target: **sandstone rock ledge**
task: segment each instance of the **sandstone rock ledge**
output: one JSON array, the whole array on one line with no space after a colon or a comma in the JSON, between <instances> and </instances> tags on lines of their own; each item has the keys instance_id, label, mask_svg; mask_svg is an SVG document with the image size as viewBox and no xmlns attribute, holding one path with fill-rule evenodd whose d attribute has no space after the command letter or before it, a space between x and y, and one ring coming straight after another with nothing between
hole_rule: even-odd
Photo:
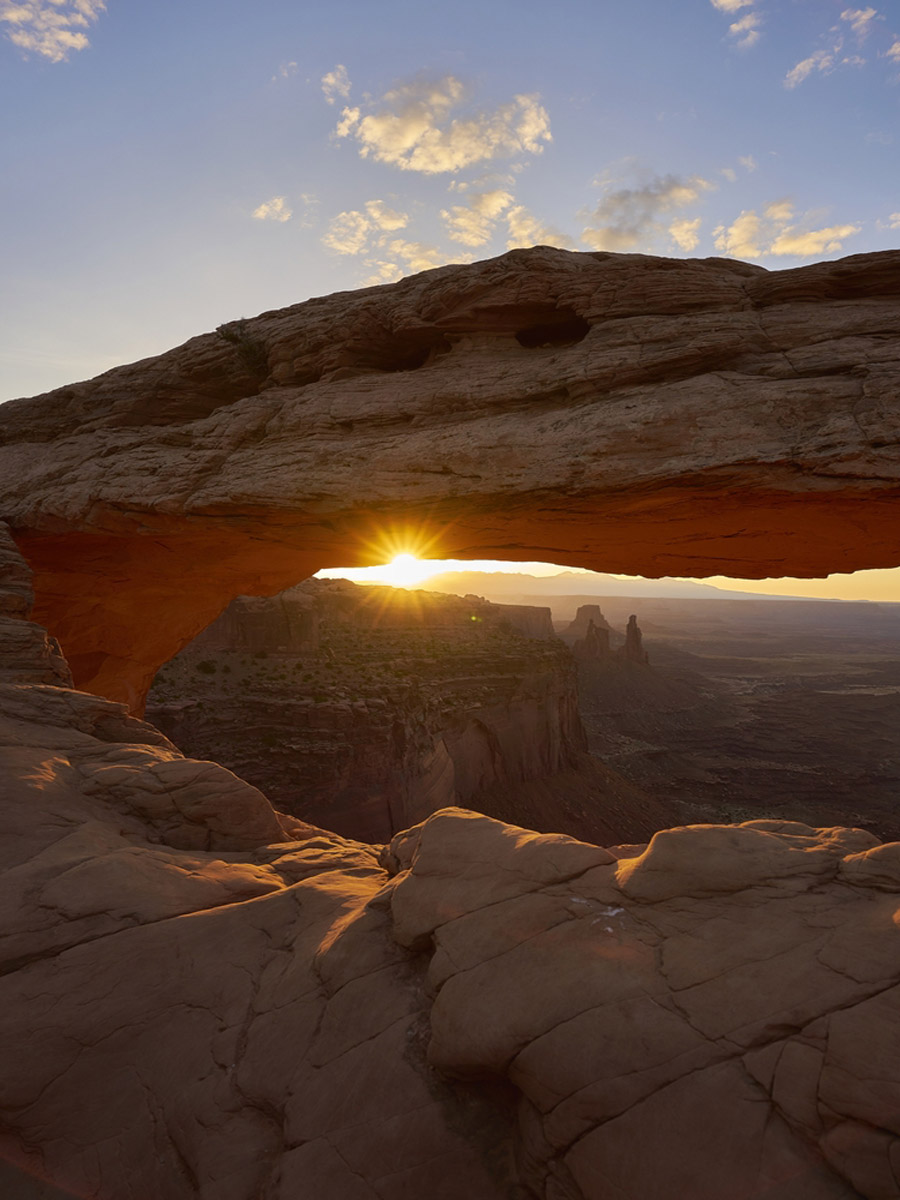
<instances>
[{"instance_id":1,"label":"sandstone rock ledge","mask_svg":"<svg viewBox=\"0 0 900 1200\"><path fill-rule=\"evenodd\" d=\"M0 686L0 851L4 924L0 945L2 1183L17 1200L44 1200L50 1185L95 1200L424 1200L609 1200L819 1200L896 1197L900 1145L900 844L882 845L865 831L760 821L737 826L696 826L659 832L647 846L600 848L559 835L539 835L461 809L442 810L379 850L280 818L260 793L213 764L185 760L156 731L115 705L61 686L25 680Z\"/></svg>"}]
</instances>

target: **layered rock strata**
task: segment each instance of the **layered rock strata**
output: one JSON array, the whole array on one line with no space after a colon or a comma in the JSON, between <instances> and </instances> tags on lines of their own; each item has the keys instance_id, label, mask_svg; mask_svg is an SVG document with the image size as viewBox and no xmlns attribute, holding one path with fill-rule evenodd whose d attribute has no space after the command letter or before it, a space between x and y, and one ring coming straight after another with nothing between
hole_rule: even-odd
<instances>
[{"instance_id":1,"label":"layered rock strata","mask_svg":"<svg viewBox=\"0 0 900 1200\"><path fill-rule=\"evenodd\" d=\"M28 401L11 402L0 408L0 508L35 571L38 618L61 643L79 684L139 709L153 673L238 594L271 594L324 566L379 560L397 546L441 556L535 559L629 574L800 576L896 565L900 558L897 418L900 252L882 252L777 273L726 259L676 260L604 253L575 253L541 247L470 265L444 267L387 286L313 300L192 339L173 351Z\"/></svg>"},{"instance_id":2,"label":"layered rock strata","mask_svg":"<svg viewBox=\"0 0 900 1200\"><path fill-rule=\"evenodd\" d=\"M151 692L147 715L187 754L220 762L261 788L279 808L348 836L382 842L441 807L460 804L524 820L591 839L646 837L666 822L665 811L587 754L586 736L579 716L574 663L562 643L553 636L549 609L496 605L482 600L383 588L364 588L342 581L312 580L270 600L241 598L160 673ZM546 782L546 796L531 783Z\"/></svg>"}]
</instances>

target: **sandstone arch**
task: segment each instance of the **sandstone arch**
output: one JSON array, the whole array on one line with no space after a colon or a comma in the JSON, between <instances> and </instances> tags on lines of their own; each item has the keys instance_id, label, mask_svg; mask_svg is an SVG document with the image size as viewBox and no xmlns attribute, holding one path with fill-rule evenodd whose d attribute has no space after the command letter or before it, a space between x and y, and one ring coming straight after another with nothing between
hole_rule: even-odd
<instances>
[{"instance_id":1,"label":"sandstone arch","mask_svg":"<svg viewBox=\"0 0 900 1200\"><path fill-rule=\"evenodd\" d=\"M152 673L236 595L272 593L326 565L372 562L389 539L409 537L434 556L538 559L644 575L808 576L900 564L900 303L900 252L883 252L779 273L725 259L679 260L602 253L584 254L539 247L474 265L443 267L391 285L317 299L196 337L166 354L108 372L96 379L0 407L0 509L35 571L36 616L63 644L78 686L139 707Z\"/></svg>"}]
</instances>

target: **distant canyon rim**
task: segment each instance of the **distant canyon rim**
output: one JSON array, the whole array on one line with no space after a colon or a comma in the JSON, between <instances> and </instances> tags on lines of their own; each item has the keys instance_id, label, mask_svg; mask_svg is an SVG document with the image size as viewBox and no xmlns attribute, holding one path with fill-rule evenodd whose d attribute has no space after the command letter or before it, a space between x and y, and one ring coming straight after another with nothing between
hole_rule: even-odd
<instances>
[{"instance_id":1,"label":"distant canyon rim","mask_svg":"<svg viewBox=\"0 0 900 1200\"><path fill-rule=\"evenodd\" d=\"M78 687L127 703L138 714L154 672L239 594L272 594L328 565L371 562L394 535L433 557L533 559L641 575L813 576L900 564L900 460L897 430L900 251L888 251L776 272L728 259L687 260L537 247L471 265L444 267L385 286L324 297L221 327L165 354L0 409L0 510L35 573L36 615L65 648Z\"/></svg>"}]
</instances>

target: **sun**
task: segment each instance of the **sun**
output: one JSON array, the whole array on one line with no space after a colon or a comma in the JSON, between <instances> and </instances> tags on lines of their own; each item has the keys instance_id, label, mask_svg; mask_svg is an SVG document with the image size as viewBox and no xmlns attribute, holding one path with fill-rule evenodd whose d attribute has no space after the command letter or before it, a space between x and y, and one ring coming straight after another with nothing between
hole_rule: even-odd
<instances>
[{"instance_id":1,"label":"sun","mask_svg":"<svg viewBox=\"0 0 900 1200\"><path fill-rule=\"evenodd\" d=\"M394 556L390 563L375 569L373 574L377 574L379 580L396 587L409 587L421 582L435 572L435 565L431 562L419 559L411 553L401 553Z\"/></svg>"}]
</instances>

